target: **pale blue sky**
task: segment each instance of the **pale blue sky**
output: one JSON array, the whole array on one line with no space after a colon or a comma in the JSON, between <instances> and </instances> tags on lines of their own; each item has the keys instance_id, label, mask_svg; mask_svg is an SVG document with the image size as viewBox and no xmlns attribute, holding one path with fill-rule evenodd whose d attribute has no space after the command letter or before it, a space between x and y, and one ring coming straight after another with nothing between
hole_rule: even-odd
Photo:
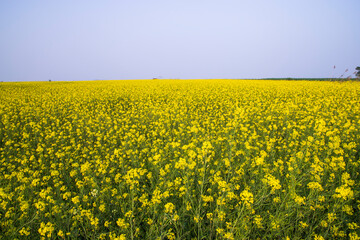
<instances>
[{"instance_id":1,"label":"pale blue sky","mask_svg":"<svg viewBox=\"0 0 360 240\"><path fill-rule=\"evenodd\" d=\"M113 0L0 0L0 81L45 81L111 79L147 79L160 76L164 78L256 78L281 77L339 77L347 68L352 74L355 67L360 65L360 0L354 0Z\"/></svg>"}]
</instances>

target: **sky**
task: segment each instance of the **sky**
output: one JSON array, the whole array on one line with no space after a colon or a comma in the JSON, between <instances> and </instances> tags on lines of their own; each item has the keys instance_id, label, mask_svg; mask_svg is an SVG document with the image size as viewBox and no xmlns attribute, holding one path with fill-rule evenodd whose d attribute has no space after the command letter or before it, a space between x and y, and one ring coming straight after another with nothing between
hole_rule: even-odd
<instances>
[{"instance_id":1,"label":"sky","mask_svg":"<svg viewBox=\"0 0 360 240\"><path fill-rule=\"evenodd\" d=\"M0 81L55 81L125 79L150 79L154 78L171 79L230 79L286 77L301 78L340 77L348 68L345 78L354 72L356 66L360 66L360 0L153 0L30 0L0 0Z\"/></svg>"}]
</instances>

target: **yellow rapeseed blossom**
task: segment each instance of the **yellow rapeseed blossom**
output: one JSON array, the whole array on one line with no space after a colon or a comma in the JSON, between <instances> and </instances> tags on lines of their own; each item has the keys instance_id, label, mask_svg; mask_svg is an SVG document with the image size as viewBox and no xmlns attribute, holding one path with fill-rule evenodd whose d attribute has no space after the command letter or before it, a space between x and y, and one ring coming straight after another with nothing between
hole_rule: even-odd
<instances>
[{"instance_id":1,"label":"yellow rapeseed blossom","mask_svg":"<svg viewBox=\"0 0 360 240\"><path fill-rule=\"evenodd\" d=\"M175 208L174 204L170 203L167 203L165 206L165 212L170 214L173 213L173 212Z\"/></svg>"},{"instance_id":2,"label":"yellow rapeseed blossom","mask_svg":"<svg viewBox=\"0 0 360 240\"><path fill-rule=\"evenodd\" d=\"M260 239L264 238L277 239L281 236L286 239L359 239L359 223L356 219L360 204L358 198L360 163L359 156L360 138L360 83L353 81L284 81L262 80L162 80L0 83L0 226L2 239L51 239L86 239L90 238L109 239Z\"/></svg>"},{"instance_id":3,"label":"yellow rapeseed blossom","mask_svg":"<svg viewBox=\"0 0 360 240\"><path fill-rule=\"evenodd\" d=\"M352 199L354 194L352 190L349 186L345 185L343 185L335 189L336 194L334 194L334 197L337 198L344 199L342 200Z\"/></svg>"},{"instance_id":4,"label":"yellow rapeseed blossom","mask_svg":"<svg viewBox=\"0 0 360 240\"><path fill-rule=\"evenodd\" d=\"M241 201L243 202L245 206L250 207L254 203L253 194L247 190L245 190L241 192L240 197Z\"/></svg>"},{"instance_id":5,"label":"yellow rapeseed blossom","mask_svg":"<svg viewBox=\"0 0 360 240\"><path fill-rule=\"evenodd\" d=\"M40 229L39 227L38 232L39 232L41 236L47 236L49 238L51 237L53 230L54 232L54 227L52 223L49 222L45 224L45 223L42 222L40 225Z\"/></svg>"},{"instance_id":6,"label":"yellow rapeseed blossom","mask_svg":"<svg viewBox=\"0 0 360 240\"><path fill-rule=\"evenodd\" d=\"M323 237L320 235L315 234L314 236L314 240L325 240L324 237Z\"/></svg>"},{"instance_id":7,"label":"yellow rapeseed blossom","mask_svg":"<svg viewBox=\"0 0 360 240\"><path fill-rule=\"evenodd\" d=\"M308 188L312 190L323 191L323 188L320 183L316 182L312 182L308 183Z\"/></svg>"},{"instance_id":8,"label":"yellow rapeseed blossom","mask_svg":"<svg viewBox=\"0 0 360 240\"><path fill-rule=\"evenodd\" d=\"M280 181L270 174L267 174L263 180L262 178L262 181L271 187L271 192L274 193L276 192L274 191L281 189L281 186Z\"/></svg>"}]
</instances>

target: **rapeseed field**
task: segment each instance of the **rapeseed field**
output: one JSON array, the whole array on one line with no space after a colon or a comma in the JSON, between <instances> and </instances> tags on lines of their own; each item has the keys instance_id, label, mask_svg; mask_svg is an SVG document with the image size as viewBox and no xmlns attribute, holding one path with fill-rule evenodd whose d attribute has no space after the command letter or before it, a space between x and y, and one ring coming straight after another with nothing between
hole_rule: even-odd
<instances>
[{"instance_id":1,"label":"rapeseed field","mask_svg":"<svg viewBox=\"0 0 360 240\"><path fill-rule=\"evenodd\" d=\"M141 80L135 81L123 81L0 83L0 239L234 239L360 239L360 82L267 81L257 80Z\"/></svg>"}]
</instances>

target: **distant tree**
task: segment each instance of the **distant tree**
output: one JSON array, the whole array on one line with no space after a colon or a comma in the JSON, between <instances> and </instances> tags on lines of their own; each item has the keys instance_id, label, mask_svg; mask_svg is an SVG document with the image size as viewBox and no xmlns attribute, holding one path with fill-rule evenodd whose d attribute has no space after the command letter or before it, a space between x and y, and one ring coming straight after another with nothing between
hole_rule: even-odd
<instances>
[{"instance_id":1,"label":"distant tree","mask_svg":"<svg viewBox=\"0 0 360 240\"><path fill-rule=\"evenodd\" d=\"M360 66L356 67L357 72L356 75L358 77L360 77L360 67L358 67Z\"/></svg>"}]
</instances>

